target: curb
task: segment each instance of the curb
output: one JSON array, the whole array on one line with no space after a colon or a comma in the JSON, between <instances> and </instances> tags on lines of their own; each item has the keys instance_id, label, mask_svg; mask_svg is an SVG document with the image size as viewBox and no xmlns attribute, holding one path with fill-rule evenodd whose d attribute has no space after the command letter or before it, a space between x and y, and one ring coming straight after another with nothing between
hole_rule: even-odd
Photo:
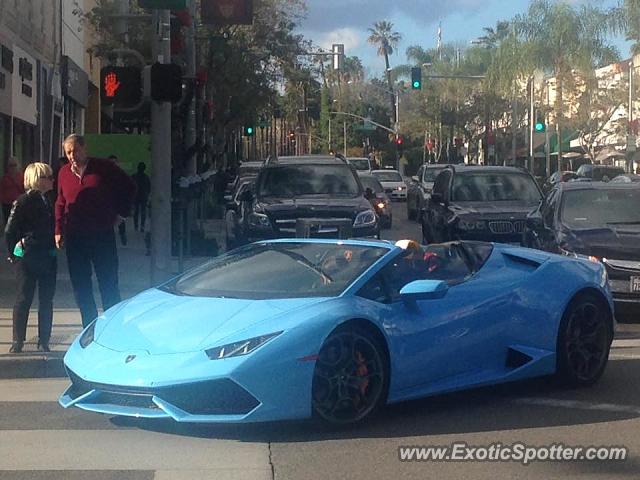
<instances>
[{"instance_id":1,"label":"curb","mask_svg":"<svg viewBox=\"0 0 640 480\"><path fill-rule=\"evenodd\" d=\"M67 376L64 366L63 359L65 352L53 352L45 354L22 354L0 355L0 379L53 378L59 378Z\"/></svg>"}]
</instances>

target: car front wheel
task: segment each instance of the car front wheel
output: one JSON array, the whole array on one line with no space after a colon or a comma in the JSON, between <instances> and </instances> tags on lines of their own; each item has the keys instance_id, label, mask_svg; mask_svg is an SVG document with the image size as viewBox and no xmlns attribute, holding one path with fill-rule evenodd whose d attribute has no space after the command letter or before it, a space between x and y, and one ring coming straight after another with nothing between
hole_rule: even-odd
<instances>
[{"instance_id":1,"label":"car front wheel","mask_svg":"<svg viewBox=\"0 0 640 480\"><path fill-rule=\"evenodd\" d=\"M557 374L560 379L572 386L584 386L593 384L601 377L607 364L612 338L610 314L604 302L593 294L579 296L572 301L563 315L558 338L557 355Z\"/></svg>"},{"instance_id":2,"label":"car front wheel","mask_svg":"<svg viewBox=\"0 0 640 480\"><path fill-rule=\"evenodd\" d=\"M345 327L337 330L330 334L320 349L313 376L312 389L312 410L315 417L326 423L334 425L343 425L359 422L376 411L386 400L389 378L389 371L386 351L376 338L367 330L357 327Z\"/></svg>"}]
</instances>

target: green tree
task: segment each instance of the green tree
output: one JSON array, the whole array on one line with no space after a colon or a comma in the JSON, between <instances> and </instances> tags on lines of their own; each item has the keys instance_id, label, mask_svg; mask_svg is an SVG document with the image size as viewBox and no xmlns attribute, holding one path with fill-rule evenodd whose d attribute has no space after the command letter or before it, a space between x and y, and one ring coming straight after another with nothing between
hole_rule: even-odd
<instances>
[{"instance_id":1,"label":"green tree","mask_svg":"<svg viewBox=\"0 0 640 480\"><path fill-rule=\"evenodd\" d=\"M610 25L615 33L621 33L625 35L626 40L633 42L631 49L634 55L640 54L640 0L620 0L617 6L609 11L609 15Z\"/></svg>"},{"instance_id":2,"label":"green tree","mask_svg":"<svg viewBox=\"0 0 640 480\"><path fill-rule=\"evenodd\" d=\"M369 28L369 33L368 42L376 46L378 54L384 57L386 70L385 71L389 91L393 91L393 86L389 56L393 54L402 37L400 33L396 32L392 23L387 21L379 21L374 23L373 28ZM397 122L395 111L395 100L393 94L390 93L391 109L391 115L393 119L393 123Z\"/></svg>"},{"instance_id":3,"label":"green tree","mask_svg":"<svg viewBox=\"0 0 640 480\"><path fill-rule=\"evenodd\" d=\"M556 80L556 95L554 108L556 131L558 138L558 163L562 157L562 130L565 120L565 98L569 92L576 98L575 84L576 72L585 78L591 77L595 68L617 60L618 56L616 49L608 42L607 35L608 31L607 24L609 20L607 13L591 5L574 6L564 2L557 3L546 0L534 0L525 14L516 16L513 21L516 29L526 43L525 51L535 67L551 72ZM519 51L519 56L523 57L523 52Z\"/></svg>"}]
</instances>

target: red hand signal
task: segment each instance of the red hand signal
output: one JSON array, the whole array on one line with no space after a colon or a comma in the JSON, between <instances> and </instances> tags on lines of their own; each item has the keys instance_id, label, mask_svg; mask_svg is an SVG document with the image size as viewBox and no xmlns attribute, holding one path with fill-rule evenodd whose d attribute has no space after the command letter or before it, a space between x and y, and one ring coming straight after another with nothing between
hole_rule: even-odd
<instances>
[{"instance_id":1,"label":"red hand signal","mask_svg":"<svg viewBox=\"0 0 640 480\"><path fill-rule=\"evenodd\" d=\"M104 82L104 86L107 97L114 97L118 88L120 87L120 83L115 73L110 73L105 77Z\"/></svg>"}]
</instances>

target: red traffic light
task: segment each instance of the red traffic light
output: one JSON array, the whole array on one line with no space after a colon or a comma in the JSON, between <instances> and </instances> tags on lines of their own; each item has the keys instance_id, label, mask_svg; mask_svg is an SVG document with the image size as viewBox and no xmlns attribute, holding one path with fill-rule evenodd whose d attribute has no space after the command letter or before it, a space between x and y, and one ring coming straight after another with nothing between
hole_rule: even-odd
<instances>
[{"instance_id":1,"label":"red traffic light","mask_svg":"<svg viewBox=\"0 0 640 480\"><path fill-rule=\"evenodd\" d=\"M396 139L396 144L399 145L403 145L404 142L403 137L399 136Z\"/></svg>"},{"instance_id":2,"label":"red traffic light","mask_svg":"<svg viewBox=\"0 0 640 480\"><path fill-rule=\"evenodd\" d=\"M129 108L137 106L141 102L142 90L141 73L139 68L131 67L108 66L101 69L101 74L100 91L102 103L106 105L113 105L120 108Z\"/></svg>"}]
</instances>

